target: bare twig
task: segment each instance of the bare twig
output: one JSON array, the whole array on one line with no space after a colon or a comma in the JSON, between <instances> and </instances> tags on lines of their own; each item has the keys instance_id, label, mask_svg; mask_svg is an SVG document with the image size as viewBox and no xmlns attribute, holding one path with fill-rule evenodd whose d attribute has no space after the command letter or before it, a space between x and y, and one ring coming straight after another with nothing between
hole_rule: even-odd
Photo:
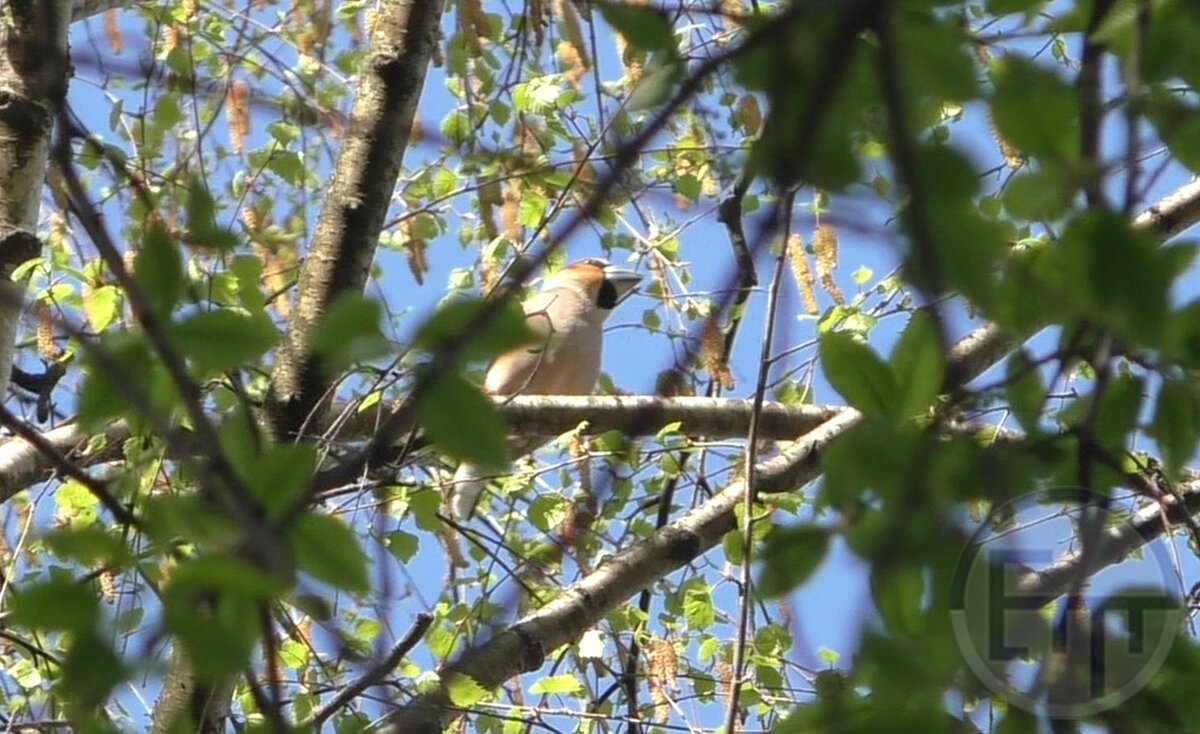
<instances>
[{"instance_id":1,"label":"bare twig","mask_svg":"<svg viewBox=\"0 0 1200 734\"><path fill-rule=\"evenodd\" d=\"M386 656L357 679L344 687L332 699L312 713L309 718L296 726L301 729L312 727L319 729L332 715L355 699L363 691L381 681L397 667L404 657L421 639L432 623L433 616L422 613L416 615L412 625L407 633L393 645Z\"/></svg>"},{"instance_id":2,"label":"bare twig","mask_svg":"<svg viewBox=\"0 0 1200 734\"><path fill-rule=\"evenodd\" d=\"M739 589L739 606L733 655L733 675L730 688L725 726L725 732L737 732L739 702L745 670L745 661L750 612L753 604L751 570L754 546L754 505L757 499L757 483L759 428L759 415L764 399L770 368L777 309L784 266L788 259L788 248L791 231L790 223L795 194L794 189L787 192L780 205L784 225L780 250L776 260L774 273L769 287L766 320L759 361L759 368L745 454L745 489L742 507L744 512L743 551Z\"/></svg>"}]
</instances>

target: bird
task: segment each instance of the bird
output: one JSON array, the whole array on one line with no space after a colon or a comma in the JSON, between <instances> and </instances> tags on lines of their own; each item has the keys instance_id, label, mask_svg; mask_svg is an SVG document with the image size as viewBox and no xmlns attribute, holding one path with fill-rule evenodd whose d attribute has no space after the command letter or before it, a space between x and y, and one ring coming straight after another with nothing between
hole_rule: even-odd
<instances>
[{"instance_id":1,"label":"bird","mask_svg":"<svg viewBox=\"0 0 1200 734\"><path fill-rule=\"evenodd\" d=\"M588 258L570 264L545 278L540 291L526 299L522 305L527 325L534 336L533 342L498 356L486 370L482 389L489 395L505 397L517 395L583 395L592 393L599 375L603 342L603 325L616 306L632 292L642 277L635 271L614 266L603 260ZM450 499L453 514L460 522L470 518L487 483L473 465L464 463L456 471ZM537 446L520 440L518 447L525 454Z\"/></svg>"}]
</instances>

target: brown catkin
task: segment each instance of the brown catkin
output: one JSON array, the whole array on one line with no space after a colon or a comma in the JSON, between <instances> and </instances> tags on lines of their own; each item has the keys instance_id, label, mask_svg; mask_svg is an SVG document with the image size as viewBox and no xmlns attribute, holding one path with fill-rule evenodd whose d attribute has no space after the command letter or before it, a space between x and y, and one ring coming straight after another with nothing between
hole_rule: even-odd
<instances>
[{"instance_id":1,"label":"brown catkin","mask_svg":"<svg viewBox=\"0 0 1200 734\"><path fill-rule=\"evenodd\" d=\"M587 70L592 67L577 11L570 3L563 0L558 0L555 8L562 20L564 40L575 50L575 57L582 68Z\"/></svg>"},{"instance_id":2,"label":"brown catkin","mask_svg":"<svg viewBox=\"0 0 1200 734\"><path fill-rule=\"evenodd\" d=\"M405 241L403 245L411 274L419 285L423 285L425 277L429 270L429 264L427 256L428 241L418 238L414 238Z\"/></svg>"},{"instance_id":3,"label":"brown catkin","mask_svg":"<svg viewBox=\"0 0 1200 734\"><path fill-rule=\"evenodd\" d=\"M582 88L582 80L586 74L588 68L584 58L580 56L577 50L569 41L563 40L556 45L556 53L562 66L564 76L571 85L578 91Z\"/></svg>"},{"instance_id":4,"label":"brown catkin","mask_svg":"<svg viewBox=\"0 0 1200 734\"><path fill-rule=\"evenodd\" d=\"M295 635L296 641L308 647L312 647L311 631L312 627L312 618L305 616L295 625Z\"/></svg>"},{"instance_id":5,"label":"brown catkin","mask_svg":"<svg viewBox=\"0 0 1200 734\"><path fill-rule=\"evenodd\" d=\"M37 326L36 335L37 349L40 356L47 361L54 361L62 357L63 351L55 341L53 314L49 305L45 303L38 303L35 308L35 313Z\"/></svg>"},{"instance_id":6,"label":"brown catkin","mask_svg":"<svg viewBox=\"0 0 1200 734\"><path fill-rule=\"evenodd\" d=\"M738 101L738 114L740 118L743 131L749 135L757 135L761 128L763 118L760 106L756 97L750 94L746 94Z\"/></svg>"},{"instance_id":7,"label":"brown catkin","mask_svg":"<svg viewBox=\"0 0 1200 734\"><path fill-rule=\"evenodd\" d=\"M164 31L163 49L167 52L172 51L180 45L185 36L185 30L181 27L174 24L165 26Z\"/></svg>"},{"instance_id":8,"label":"brown catkin","mask_svg":"<svg viewBox=\"0 0 1200 734\"><path fill-rule=\"evenodd\" d=\"M250 128L250 121L248 97L249 93L249 84L244 80L239 79L232 82L227 90L226 109L226 114L229 130L231 148L238 154L242 153L245 136L249 134Z\"/></svg>"},{"instance_id":9,"label":"brown catkin","mask_svg":"<svg viewBox=\"0 0 1200 734\"><path fill-rule=\"evenodd\" d=\"M485 261L481 267L481 290L485 293L490 293L495 287L499 283L502 271L498 263L490 261Z\"/></svg>"},{"instance_id":10,"label":"brown catkin","mask_svg":"<svg viewBox=\"0 0 1200 734\"><path fill-rule=\"evenodd\" d=\"M120 55L123 51L123 38L119 26L117 12L114 10L109 10L104 13L104 24L106 37L111 49L115 55Z\"/></svg>"},{"instance_id":11,"label":"brown catkin","mask_svg":"<svg viewBox=\"0 0 1200 734\"><path fill-rule=\"evenodd\" d=\"M631 87L636 85L641 79L644 69L644 63L639 51L635 48L630 48L627 39L619 32L614 34L617 52L627 79Z\"/></svg>"},{"instance_id":12,"label":"brown catkin","mask_svg":"<svg viewBox=\"0 0 1200 734\"><path fill-rule=\"evenodd\" d=\"M262 216L256 204L252 203L248 203L242 208L241 213L242 220L247 229L252 233L258 232L262 227Z\"/></svg>"},{"instance_id":13,"label":"brown catkin","mask_svg":"<svg viewBox=\"0 0 1200 734\"><path fill-rule=\"evenodd\" d=\"M589 146L585 139L578 138L573 141L572 147L573 157L577 179L584 182L590 182L596 179L596 173L595 169L588 160Z\"/></svg>"},{"instance_id":14,"label":"brown catkin","mask_svg":"<svg viewBox=\"0 0 1200 734\"><path fill-rule=\"evenodd\" d=\"M503 192L503 198L500 210L500 217L503 235L514 243L519 243L523 241L523 229L518 219L519 215L520 188L515 178L506 183Z\"/></svg>"},{"instance_id":15,"label":"brown catkin","mask_svg":"<svg viewBox=\"0 0 1200 734\"><path fill-rule=\"evenodd\" d=\"M725 337L713 313L705 317L701 333L700 343L701 355L706 368L713 380L717 382L725 389L733 389L736 385L725 359L724 351L725 345Z\"/></svg>"},{"instance_id":16,"label":"brown catkin","mask_svg":"<svg viewBox=\"0 0 1200 734\"><path fill-rule=\"evenodd\" d=\"M732 694L733 670L730 664L722 660L717 660L715 667L718 693L724 698L727 707L731 701Z\"/></svg>"},{"instance_id":17,"label":"brown catkin","mask_svg":"<svg viewBox=\"0 0 1200 734\"><path fill-rule=\"evenodd\" d=\"M116 600L115 581L112 571L108 569L103 569L97 577L101 598L107 603L111 604Z\"/></svg>"},{"instance_id":18,"label":"brown catkin","mask_svg":"<svg viewBox=\"0 0 1200 734\"><path fill-rule=\"evenodd\" d=\"M1025 165L1027 159L1001 132L996 124L993 111L989 105L986 115L988 127L1004 159L1007 167L1014 170L1018 169Z\"/></svg>"},{"instance_id":19,"label":"brown catkin","mask_svg":"<svg viewBox=\"0 0 1200 734\"><path fill-rule=\"evenodd\" d=\"M534 46L540 46L544 39L545 28L548 22L545 1L547 0L527 0L525 4L526 16L529 29L534 33Z\"/></svg>"},{"instance_id":20,"label":"brown catkin","mask_svg":"<svg viewBox=\"0 0 1200 734\"><path fill-rule=\"evenodd\" d=\"M745 18L745 9L741 0L720 0L721 16L723 28L729 32L740 27Z\"/></svg>"},{"instance_id":21,"label":"brown catkin","mask_svg":"<svg viewBox=\"0 0 1200 734\"><path fill-rule=\"evenodd\" d=\"M830 225L822 224L816 228L813 238L813 247L817 263L817 271L822 287L833 299L838 304L844 304L845 298L833 278L832 271L837 268L838 254L838 239L836 229Z\"/></svg>"},{"instance_id":22,"label":"brown catkin","mask_svg":"<svg viewBox=\"0 0 1200 734\"><path fill-rule=\"evenodd\" d=\"M816 279L808 260L801 237L793 232L788 241L788 259L804 303L806 312L811 315L818 315L820 311L815 292Z\"/></svg>"},{"instance_id":23,"label":"brown catkin","mask_svg":"<svg viewBox=\"0 0 1200 734\"><path fill-rule=\"evenodd\" d=\"M459 30L462 35L465 46L471 57L476 58L483 54L483 47L481 37L485 37L488 32L488 23L479 0L458 0L457 15Z\"/></svg>"},{"instance_id":24,"label":"brown catkin","mask_svg":"<svg viewBox=\"0 0 1200 734\"><path fill-rule=\"evenodd\" d=\"M652 699L655 704L655 719L664 723L668 717L670 709L667 691L677 691L678 658L673 643L667 640L656 640L648 646L648 678Z\"/></svg>"}]
</instances>

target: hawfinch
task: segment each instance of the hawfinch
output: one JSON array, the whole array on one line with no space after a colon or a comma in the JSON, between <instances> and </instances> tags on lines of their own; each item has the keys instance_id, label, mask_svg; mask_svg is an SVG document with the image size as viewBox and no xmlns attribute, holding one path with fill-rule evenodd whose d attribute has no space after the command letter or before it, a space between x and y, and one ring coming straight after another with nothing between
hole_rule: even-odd
<instances>
[{"instance_id":1,"label":"hawfinch","mask_svg":"<svg viewBox=\"0 0 1200 734\"><path fill-rule=\"evenodd\" d=\"M641 278L633 271L615 267L601 260L587 259L569 265L560 271L545 278L541 291L525 300L522 304L528 326L536 336L535 342L499 356L488 368L484 381L484 392L497 396L528 395L582 395L591 393L599 376L604 322L618 303L631 292ZM454 479L452 501L454 516L463 521L470 517L488 480L477 475L474 466L459 465ZM522 454L535 448L522 441Z\"/></svg>"}]
</instances>

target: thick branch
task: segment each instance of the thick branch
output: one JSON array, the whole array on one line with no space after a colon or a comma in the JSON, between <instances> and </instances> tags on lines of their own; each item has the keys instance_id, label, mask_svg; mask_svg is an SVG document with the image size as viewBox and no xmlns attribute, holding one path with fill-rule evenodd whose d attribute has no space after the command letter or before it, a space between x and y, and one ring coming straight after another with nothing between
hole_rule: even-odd
<instances>
[{"instance_id":1,"label":"thick branch","mask_svg":"<svg viewBox=\"0 0 1200 734\"><path fill-rule=\"evenodd\" d=\"M98 14L111 10L126 8L138 4L139 0L75 0L71 14L71 21L79 21Z\"/></svg>"},{"instance_id":2,"label":"thick branch","mask_svg":"<svg viewBox=\"0 0 1200 734\"><path fill-rule=\"evenodd\" d=\"M437 33L445 0L384 0L380 3L348 130L299 279L297 299L274 369L270 395L269 417L276 437L298 434L311 419L322 412L322 400L330 382L319 361L309 350L313 327L335 299L346 293L360 293L365 285L382 225L393 195Z\"/></svg>"},{"instance_id":3,"label":"thick branch","mask_svg":"<svg viewBox=\"0 0 1200 734\"><path fill-rule=\"evenodd\" d=\"M682 433L715 439L740 438L747 434L752 406L747 400L704 398L659 398L647 396L522 396L507 401L497 398L497 405L515 434L552 436L567 432L587 420L591 434L618 429L631 437L655 435L662 427L678 421ZM27 487L50 478L54 461L22 438L12 437L0 443L0 503ZM83 455L79 453L90 437L74 422L42 433L45 441L58 453L85 467L120 456L121 445L131 434L127 422L115 421L105 427L106 450ZM779 403L764 403L759 434L764 438L786 440L797 438L837 414L842 409L832 406L790 406ZM337 425L341 441L362 440L370 436L378 421L369 411L356 415L350 422Z\"/></svg>"},{"instance_id":4,"label":"thick branch","mask_svg":"<svg viewBox=\"0 0 1200 734\"><path fill-rule=\"evenodd\" d=\"M70 5L40 0L11 0L0 5L0 38L6 39L0 47L0 400L7 394L24 289L10 280L12 272L20 265L38 254L40 247L34 236L47 165L53 117L53 101L66 93L67 39Z\"/></svg>"},{"instance_id":5,"label":"thick branch","mask_svg":"<svg viewBox=\"0 0 1200 734\"><path fill-rule=\"evenodd\" d=\"M489 690L516 674L537 669L548 652L575 639L635 593L695 559L719 543L725 534L735 527L734 507L741 502L746 489L744 482L735 482L704 504L608 561L605 565L566 590L562 595L440 671L442 681L464 674ZM787 491L808 482L818 476L820 450L860 419L860 413L848 408L778 456L758 466L758 492ZM459 713L451 705L445 686L419 695L393 715L390 731L400 734L437 733Z\"/></svg>"},{"instance_id":6,"label":"thick branch","mask_svg":"<svg viewBox=\"0 0 1200 734\"><path fill-rule=\"evenodd\" d=\"M1042 597L1048 602L1068 591L1075 579L1090 576L1109 566L1116 564L1154 539L1162 535L1172 526L1179 527L1200 511L1200 481L1191 481L1179 487L1179 495L1183 501L1182 507L1174 498L1165 498L1161 504L1148 504L1128 520L1104 529L1094 551L1087 554L1086 567L1080 567L1086 560L1078 549L1066 553L1052 564L1038 571L1029 571L1018 577L1015 587L1024 599Z\"/></svg>"}]
</instances>

